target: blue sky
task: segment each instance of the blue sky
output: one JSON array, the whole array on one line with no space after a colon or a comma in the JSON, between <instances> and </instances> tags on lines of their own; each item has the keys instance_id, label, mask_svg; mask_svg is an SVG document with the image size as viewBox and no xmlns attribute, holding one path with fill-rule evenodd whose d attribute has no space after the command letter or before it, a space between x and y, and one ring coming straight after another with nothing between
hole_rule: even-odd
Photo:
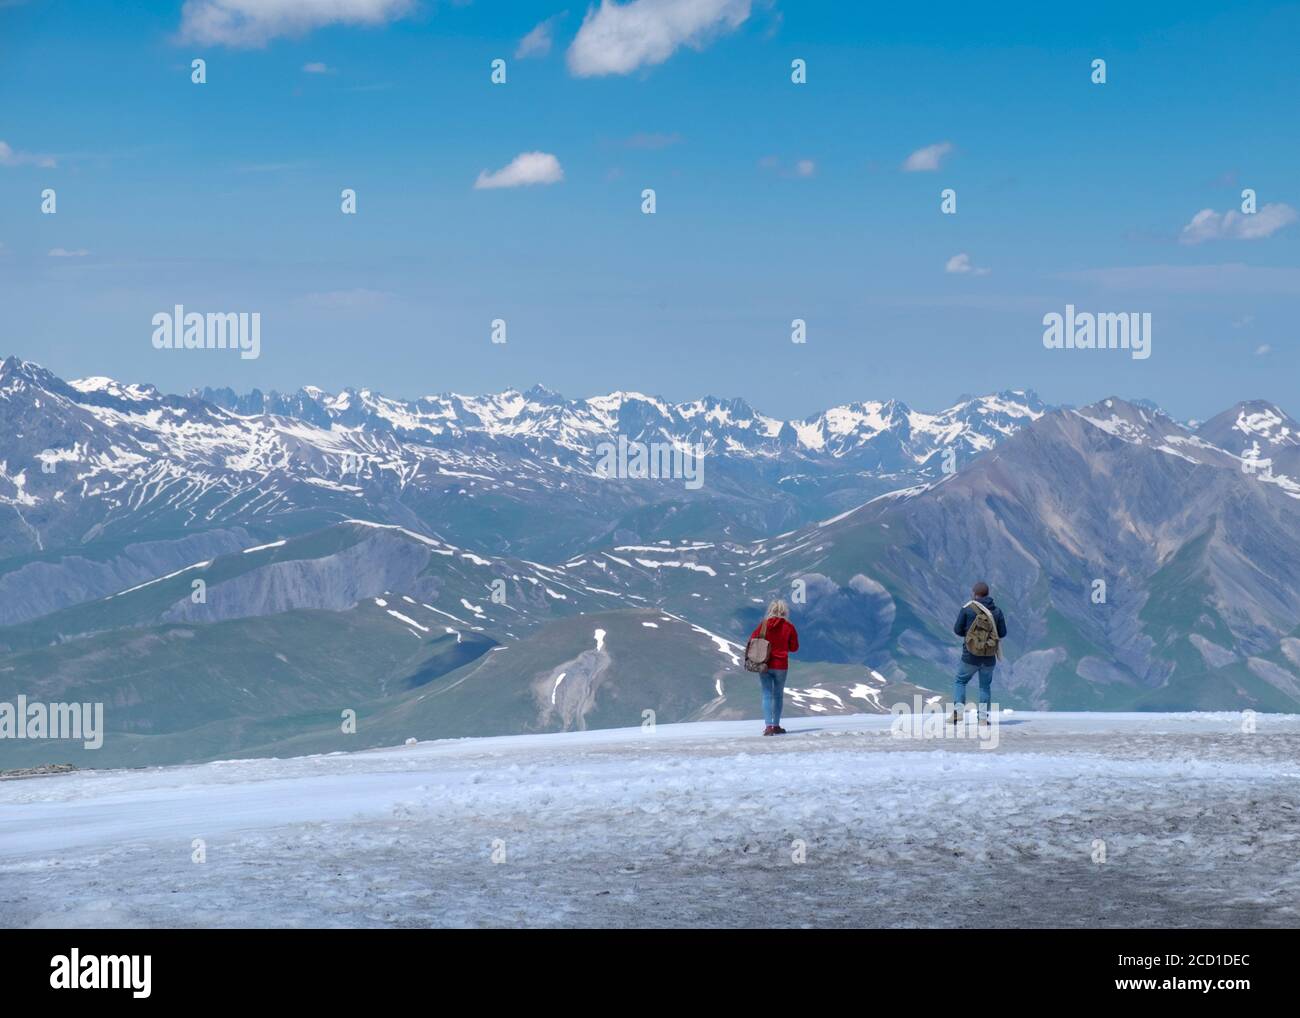
<instances>
[{"instance_id":1,"label":"blue sky","mask_svg":"<svg viewBox=\"0 0 1300 1018\"><path fill-rule=\"evenodd\" d=\"M1205 417L1242 398L1269 398L1298 414L1296 309L1300 306L1300 66L1298 6L1090 3L1068 12L1053 5L868 5L780 0L637 0L633 3L219 0L123 5L29 0L0 7L0 348L70 377L104 374L180 392L202 384L249 389L362 386L401 396L544 385L574 397L627 388L677 398L741 395L766 412L792 417L851 400L892 397L932 410L965 393L1031 386L1050 402L1086 403L1109 394L1152 398L1180 417ZM153 349L151 316L180 302L189 310L261 312L262 356ZM1042 317L1069 304L1094 312L1152 312L1153 355L1044 349ZM515 187L475 188L476 181L535 151L554 157L563 179ZM905 169L909 156L937 145L937 169ZM551 44L522 53L521 40L545 21ZM1257 219L1235 215L1245 187L1257 191ZM340 213L342 188L357 190L358 215ZM957 215L940 214L941 189L957 190ZM508 342L491 344L489 322L506 319ZM58 192L56 215L39 212L44 187ZM207 60L207 84L191 83L191 59ZM656 189L657 214L641 214L642 189ZM793 318L807 321L807 344L789 341ZM807 84L790 82L792 59L807 61ZM1092 59L1107 60L1107 83L1090 82ZM493 59L506 60L506 84L490 82ZM1202 210L1213 212L1197 234L1185 230Z\"/></svg>"}]
</instances>

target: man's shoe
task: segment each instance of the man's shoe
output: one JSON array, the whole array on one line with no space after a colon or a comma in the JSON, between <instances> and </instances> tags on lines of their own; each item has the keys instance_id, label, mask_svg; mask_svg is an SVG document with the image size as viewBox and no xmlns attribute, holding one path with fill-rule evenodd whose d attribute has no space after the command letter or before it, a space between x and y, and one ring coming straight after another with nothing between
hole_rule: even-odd
<instances>
[{"instance_id":1,"label":"man's shoe","mask_svg":"<svg viewBox=\"0 0 1300 1018\"><path fill-rule=\"evenodd\" d=\"M779 735L787 734L787 732L782 726L776 725L778 726L774 726L774 734Z\"/></svg>"},{"instance_id":2,"label":"man's shoe","mask_svg":"<svg viewBox=\"0 0 1300 1018\"><path fill-rule=\"evenodd\" d=\"M764 736L771 736L776 734L776 727L768 724L765 728L762 734Z\"/></svg>"}]
</instances>

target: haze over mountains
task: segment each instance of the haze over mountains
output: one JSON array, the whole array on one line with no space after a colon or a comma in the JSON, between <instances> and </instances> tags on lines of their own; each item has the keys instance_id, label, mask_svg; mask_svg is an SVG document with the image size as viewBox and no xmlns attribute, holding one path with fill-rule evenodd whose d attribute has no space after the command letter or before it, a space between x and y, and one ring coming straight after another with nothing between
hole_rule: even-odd
<instances>
[{"instance_id":1,"label":"haze over mountains","mask_svg":"<svg viewBox=\"0 0 1300 1018\"><path fill-rule=\"evenodd\" d=\"M1147 404L1108 399L1080 410L1046 406L1030 391L969 398L939 413L920 413L894 401L852 403L797 422L766 417L741 399L672 403L630 392L573 401L546 390L396 401L365 390L285 394L204 390L179 397L103 378L65 382L34 364L7 358L0 374L0 700L104 701L110 737L93 755L56 742L0 742L0 767L68 758L96 765L346 749L416 738L641 724L645 710L664 721L756 716L754 680L739 667L739 645L770 596L806 596L794 606L803 648L791 673L790 709L807 714L886 710L895 700L947 694L958 648L949 628L973 578L988 578L1013 627L997 690L1002 704L1053 709L1300 709L1300 425L1272 404L1242 402L1192 429ZM597 446L621 437L704 449L704 483L597 476ZM339 733L342 709L359 711L358 734Z\"/></svg>"}]
</instances>

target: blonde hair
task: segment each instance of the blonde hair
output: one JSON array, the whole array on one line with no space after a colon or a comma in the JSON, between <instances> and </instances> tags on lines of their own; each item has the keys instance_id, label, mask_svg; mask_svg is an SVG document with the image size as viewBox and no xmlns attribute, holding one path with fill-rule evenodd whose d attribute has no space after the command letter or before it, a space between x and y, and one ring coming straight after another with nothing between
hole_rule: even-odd
<instances>
[{"instance_id":1,"label":"blonde hair","mask_svg":"<svg viewBox=\"0 0 1300 1018\"><path fill-rule=\"evenodd\" d=\"M788 619L789 615L789 608L786 601L778 598L772 601L769 605L767 611L767 617Z\"/></svg>"}]
</instances>

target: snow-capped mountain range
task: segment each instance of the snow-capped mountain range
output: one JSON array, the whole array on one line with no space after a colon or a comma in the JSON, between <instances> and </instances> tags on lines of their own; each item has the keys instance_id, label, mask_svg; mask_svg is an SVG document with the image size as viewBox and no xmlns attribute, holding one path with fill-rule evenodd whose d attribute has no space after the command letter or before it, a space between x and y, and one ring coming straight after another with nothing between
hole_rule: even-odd
<instances>
[{"instance_id":1,"label":"snow-capped mountain range","mask_svg":"<svg viewBox=\"0 0 1300 1018\"><path fill-rule=\"evenodd\" d=\"M0 503L12 508L12 518L0 526L0 556L72 547L102 536L137 538L177 528L193 531L242 523L291 533L332 519L364 517L412 527L486 552L558 557L613 536L636 541L662 529L665 503L676 516L689 503L696 536L758 537L844 509L884 490L940 473L940 450L952 449L955 461L977 455L1040 416L1046 409L1032 392L969 398L938 414L918 413L895 401L837 406L807 420L785 421L762 415L742 400L703 399L677 404L632 392L572 401L538 387L479 397L448 395L402 401L352 388L333 395L311 387L290 395L203 390L184 396L166 395L151 386L95 377L65 382L37 365L10 357L0 364ZM689 491L681 483L599 477L598 448L619 438L703 451L707 471L701 491ZM535 526L540 511L552 521L544 531Z\"/></svg>"},{"instance_id":2,"label":"snow-capped mountain range","mask_svg":"<svg viewBox=\"0 0 1300 1018\"><path fill-rule=\"evenodd\" d=\"M557 561L594 547L662 540L756 540L847 511L875 496L942 478L1054 411L1030 391L968 397L937 413L918 412L897 401L852 402L797 421L763 415L744 400L705 397L680 404L630 391L572 401L541 387L481 396L441 395L403 401L358 388L331 394L310 386L291 394L204 389L181 396L101 377L64 381L38 365L9 357L0 363L0 505L12 510L0 525L0 559L82 547L102 539L141 541L158 535L197 534L238 526L274 539L345 519L368 519L409 528L476 552ZM1191 459L1237 460L1242 469L1300 494L1300 426L1276 405L1246 401L1192 429L1150 404L1108 400L1078 412L1103 431ZM679 481L600 477L597 449L620 438L704 451L704 484L694 491Z\"/></svg>"},{"instance_id":3,"label":"snow-capped mountain range","mask_svg":"<svg viewBox=\"0 0 1300 1018\"><path fill-rule=\"evenodd\" d=\"M579 454L589 454L596 445L617 435L702 447L706 455L775 456L794 452L813 458L878 460L883 468L903 470L924 466L943 446L960 445L970 452L981 452L1043 413L1045 407L1033 392L1017 391L964 399L940 413L921 413L895 400L860 402L830 408L811 418L790 421L764 415L740 398L725 400L710 396L687 402L673 403L637 392L619 392L573 401L537 385L523 393L515 390L484 396L436 395L405 402L365 390L347 389L335 395L310 386L290 395L254 392L241 396L228 389L197 389L189 395L242 414L269 414L299 418L324 427L365 428L397 434L405 441L435 444L476 434L554 446ZM72 383L79 388L110 383L99 379Z\"/></svg>"},{"instance_id":4,"label":"snow-capped mountain range","mask_svg":"<svg viewBox=\"0 0 1300 1018\"><path fill-rule=\"evenodd\" d=\"M639 723L625 712L639 703L676 720L740 716L754 707L737 654L763 603L800 586L801 665L791 708L813 713L884 709L891 697L946 688L955 654L950 615L974 577L988 577L1016 625L999 685L1017 706L1095 709L1300 709L1300 426L1274 404L1246 401L1196 426L1178 423L1152 404L1111 398L1079 409L1048 407L1027 391L971 398L935 415L894 402L849 404L797 422L763 416L742 400L667 401L630 392L572 401L545 390L396 401L368 391L165 395L150 386L93 378L65 382L38 366L9 358L0 365L0 689L38 690L51 699L106 697L120 706L121 759L189 759L258 745L288 752L335 702L369 702L398 729L420 716L421 731L452 735ZM616 438L705 448L705 485L599 476L595 450ZM203 702L186 692L202 673Z\"/></svg>"}]
</instances>

